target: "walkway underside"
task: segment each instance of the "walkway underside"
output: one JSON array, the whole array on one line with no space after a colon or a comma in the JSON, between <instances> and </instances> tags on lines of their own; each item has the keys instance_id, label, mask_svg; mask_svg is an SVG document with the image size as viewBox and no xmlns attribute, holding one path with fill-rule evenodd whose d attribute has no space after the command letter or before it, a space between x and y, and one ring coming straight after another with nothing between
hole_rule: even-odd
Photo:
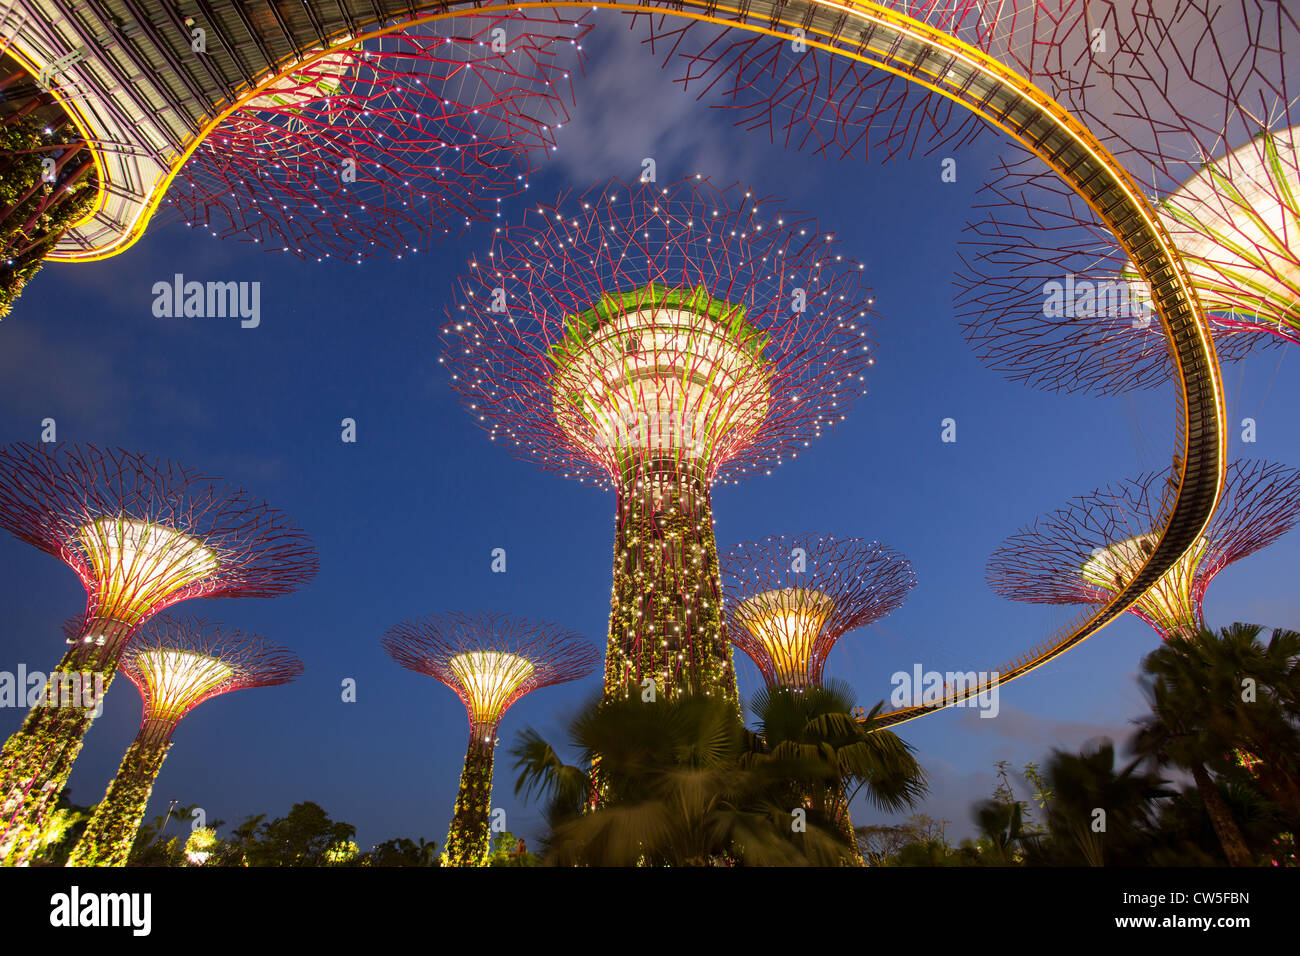
<instances>
[{"instance_id":1,"label":"walkway underside","mask_svg":"<svg viewBox=\"0 0 1300 956\"><path fill-rule=\"evenodd\" d=\"M51 67L52 82L91 137L100 143L101 181L108 184L95 215L69 234L54 257L73 260L116 254L137 239L179 165L217 120L302 59L351 37L392 30L443 14L509 10L521 5L373 0L87 0L76 5L45 0L20 0L0 20L0 34L33 71ZM666 13L793 39L801 29L809 44L903 76L965 106L1028 147L1089 203L1151 285L1181 387L1177 410L1179 436L1159 544L1142 570L1113 600L999 669L1004 683L1045 663L1107 625L1194 545L1216 506L1224 477L1226 424L1216 353L1184 268L1139 189L1097 140L1045 94L1011 69L946 34L875 4L753 0L741 9L697 0L672 3L535 3L522 6L563 6ZM886 724L903 722L941 708L904 708L885 715ZM191 52L193 28L205 29L207 54ZM942 707L964 699L956 693Z\"/></svg>"}]
</instances>

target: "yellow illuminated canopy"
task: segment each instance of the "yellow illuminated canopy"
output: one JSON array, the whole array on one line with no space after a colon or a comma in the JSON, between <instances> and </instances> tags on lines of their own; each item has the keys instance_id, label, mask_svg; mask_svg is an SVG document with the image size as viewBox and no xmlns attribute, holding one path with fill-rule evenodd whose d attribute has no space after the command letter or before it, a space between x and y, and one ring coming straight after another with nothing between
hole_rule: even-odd
<instances>
[{"instance_id":1,"label":"yellow illuminated canopy","mask_svg":"<svg viewBox=\"0 0 1300 956\"><path fill-rule=\"evenodd\" d=\"M471 722L474 726L491 726L499 720L511 697L534 671L534 664L524 657L503 651L468 651L451 657L448 664L460 684L470 712Z\"/></svg>"},{"instance_id":2,"label":"yellow illuminated canopy","mask_svg":"<svg viewBox=\"0 0 1300 956\"><path fill-rule=\"evenodd\" d=\"M82 527L78 538L101 592L101 615L134 621L146 616L158 601L181 589L214 573L220 566L218 559L200 540L161 524L126 518L100 518Z\"/></svg>"},{"instance_id":3,"label":"yellow illuminated canopy","mask_svg":"<svg viewBox=\"0 0 1300 956\"><path fill-rule=\"evenodd\" d=\"M1135 602L1133 609L1144 614L1166 632L1172 634L1187 626L1195 624L1197 616L1193 591L1197 568L1207 549L1206 539L1201 538L1190 550ZM1097 550L1081 568L1080 573L1084 580L1107 592L1116 593L1134 578L1153 552L1159 540L1158 534L1149 533L1113 543Z\"/></svg>"},{"instance_id":4,"label":"yellow illuminated canopy","mask_svg":"<svg viewBox=\"0 0 1300 956\"><path fill-rule=\"evenodd\" d=\"M734 612L734 619L759 641L772 659L778 682L784 686L801 687L808 683L809 663L824 624L834 610L834 603L827 595L811 589L792 588L762 592L743 601Z\"/></svg>"},{"instance_id":5,"label":"yellow illuminated canopy","mask_svg":"<svg viewBox=\"0 0 1300 956\"><path fill-rule=\"evenodd\" d=\"M152 718L178 720L200 700L234 676L234 668L219 658L193 651L151 647L136 654L135 663L149 691L148 716Z\"/></svg>"},{"instance_id":6,"label":"yellow illuminated canopy","mask_svg":"<svg viewBox=\"0 0 1300 956\"><path fill-rule=\"evenodd\" d=\"M647 305L610 316L561 367L553 380L557 420L574 441L600 459L630 452L646 457L707 459L749 439L765 420L771 398L762 360L754 355L751 344L735 340L724 325L690 309Z\"/></svg>"}]
</instances>

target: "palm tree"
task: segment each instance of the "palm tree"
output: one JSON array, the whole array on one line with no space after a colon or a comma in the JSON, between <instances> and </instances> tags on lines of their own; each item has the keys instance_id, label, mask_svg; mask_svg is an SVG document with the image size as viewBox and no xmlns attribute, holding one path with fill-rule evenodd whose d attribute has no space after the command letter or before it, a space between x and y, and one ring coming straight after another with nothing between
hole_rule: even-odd
<instances>
[{"instance_id":1,"label":"palm tree","mask_svg":"<svg viewBox=\"0 0 1300 956\"><path fill-rule=\"evenodd\" d=\"M1144 849L1144 862L1157 866L1222 866L1225 862L1222 845L1197 788L1189 785L1160 808L1152 843ZM1285 828L1275 804L1262 795L1244 772L1217 777L1216 788L1227 804L1242 833L1247 846L1258 859L1271 859L1278 866L1287 855L1280 838Z\"/></svg>"},{"instance_id":2,"label":"palm tree","mask_svg":"<svg viewBox=\"0 0 1300 956\"><path fill-rule=\"evenodd\" d=\"M577 764L566 764L553 747L531 728L522 732L511 752L519 772L515 792L544 798L551 833L544 846L544 861L551 864L631 865L832 865L840 861L844 846L832 829L814 815L801 819L790 799L790 780L777 765L742 759L751 753L750 741L731 702L708 696L676 695L647 703L636 697L604 703L594 698L568 725L569 742L582 756ZM593 768L599 754L599 803L595 806Z\"/></svg>"},{"instance_id":3,"label":"palm tree","mask_svg":"<svg viewBox=\"0 0 1300 956\"><path fill-rule=\"evenodd\" d=\"M1139 770L1144 758L1139 756L1117 771L1114 743L1104 738L1076 753L1054 750L1043 773L1052 793L1046 809L1049 840L1027 842L1031 860L1070 865L1140 865L1144 860L1144 847L1151 835L1159 802L1176 794L1158 774Z\"/></svg>"},{"instance_id":4,"label":"palm tree","mask_svg":"<svg viewBox=\"0 0 1300 956\"><path fill-rule=\"evenodd\" d=\"M1251 777L1293 830L1300 822L1300 632L1274 629L1267 642L1261 641L1262 627L1238 623L1216 633L1205 629L1163 646L1144 660L1147 692L1153 703L1153 717L1139 725L1144 754L1190 770L1228 859L1234 865L1248 865L1250 857L1238 823L1210 777L1230 773L1238 754L1250 754Z\"/></svg>"},{"instance_id":5,"label":"palm tree","mask_svg":"<svg viewBox=\"0 0 1300 956\"><path fill-rule=\"evenodd\" d=\"M1238 739L1234 749L1251 756L1252 774L1261 789L1295 825L1300 825L1300 708L1300 632L1278 629L1273 631L1267 643L1260 641L1261 626L1237 623L1217 633L1203 631L1180 649L1197 669L1206 686L1227 709L1231 722L1228 732Z\"/></svg>"},{"instance_id":6,"label":"palm tree","mask_svg":"<svg viewBox=\"0 0 1300 956\"><path fill-rule=\"evenodd\" d=\"M1157 767L1175 766L1190 772L1230 866L1249 866L1254 863L1238 824L1216 786L1212 771L1226 769L1226 757L1240 738L1232 704L1237 695L1234 675L1222 667L1223 657L1208 645L1214 635L1201 632L1166 644L1144 660L1142 685L1152 712L1138 721L1132 749Z\"/></svg>"},{"instance_id":7,"label":"palm tree","mask_svg":"<svg viewBox=\"0 0 1300 956\"><path fill-rule=\"evenodd\" d=\"M928 791L925 774L913 755L913 749L894 733L880 726L878 720L880 703L862 721L853 716L855 701L851 688L840 681L796 691L781 687L760 689L749 704L758 721L758 732L747 735L749 751L743 762L747 766L761 766L792 781L791 793L822 819L831 822L849 850L846 861L862 865L861 853L849 812L852 800L861 790L872 805L889 813L912 808Z\"/></svg>"}]
</instances>

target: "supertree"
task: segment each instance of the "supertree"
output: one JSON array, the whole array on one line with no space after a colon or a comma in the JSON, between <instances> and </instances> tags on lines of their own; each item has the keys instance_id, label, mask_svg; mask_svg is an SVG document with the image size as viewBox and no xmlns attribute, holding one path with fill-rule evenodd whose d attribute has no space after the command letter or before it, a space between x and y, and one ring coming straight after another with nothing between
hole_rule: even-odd
<instances>
[{"instance_id":1,"label":"supertree","mask_svg":"<svg viewBox=\"0 0 1300 956\"><path fill-rule=\"evenodd\" d=\"M769 537L735 546L723 555L721 562L728 632L731 642L750 656L761 671L770 689L795 694L822 687L822 673L828 655L842 635L884 617L901 606L917 579L909 561L899 553L875 541L819 535ZM861 864L847 796L842 785L824 788L835 823L848 846L855 847L848 859ZM813 795L805 791L799 796L811 806Z\"/></svg>"},{"instance_id":2,"label":"supertree","mask_svg":"<svg viewBox=\"0 0 1300 956\"><path fill-rule=\"evenodd\" d=\"M615 180L531 211L523 224L498 229L487 256L473 260L444 333L453 385L475 418L520 457L617 491L613 586L605 679L606 699L622 698L652 681L667 694L684 688L738 698L724 627L711 498L712 485L774 467L797 453L839 419L864 387L866 367L874 362L867 330L871 298L860 266L841 254L834 239L805 214L780 211L777 203L738 186L720 188L698 175L666 186Z\"/></svg>"},{"instance_id":3,"label":"supertree","mask_svg":"<svg viewBox=\"0 0 1300 956\"><path fill-rule=\"evenodd\" d=\"M119 769L68 860L67 866L124 866L138 832L155 781L172 744L173 735L181 720L203 701L240 689L289 683L303 672L302 662L289 651L259 637L197 619L164 617L155 619L135 633L121 655L119 668L140 692L143 703L142 724L136 737L127 749Z\"/></svg>"},{"instance_id":4,"label":"supertree","mask_svg":"<svg viewBox=\"0 0 1300 956\"><path fill-rule=\"evenodd\" d=\"M1086 8L1088 24L1113 36L1113 49L1080 51L1075 81L1062 100L1140 180L1146 181L1160 225L1177 249L1213 329L1220 359L1231 362L1256 349L1300 339L1300 163L1285 54L1300 45L1300 24L1282 4L1268 0L1234 4L1205 0L1174 4L1161 0L1119 4L1104 0ZM1162 331L1151 315L1148 290L1131 261L1090 209L1029 153L1015 149L983 190L982 219L970 225L957 280L957 312L981 361L1016 380L1051 389L1109 392L1160 385L1174 373Z\"/></svg>"},{"instance_id":5,"label":"supertree","mask_svg":"<svg viewBox=\"0 0 1300 956\"><path fill-rule=\"evenodd\" d=\"M565 123L573 94L570 77L581 71L587 12L545 4L522 10L404 0L304 0L290 9L266 0L205 0L200 9L73 9L36 0L14 0L0 19L0 125L19 118L33 97L47 101L57 127L75 128L78 135L58 139L77 149L49 153L60 163L51 198L66 194L80 165L94 190L90 207L52 223L62 229L43 246L54 260L88 261L119 254L140 239L170 191L170 210L215 233L243 235L273 249L316 258L402 255L496 213L496 200L521 192L538 159L556 148L552 131ZM24 177L11 185L23 191L38 182Z\"/></svg>"},{"instance_id":6,"label":"supertree","mask_svg":"<svg viewBox=\"0 0 1300 956\"><path fill-rule=\"evenodd\" d=\"M574 75L582 69L582 40L590 30L585 13L538 9L488 12L425 23L399 32L320 50L246 100L205 138L184 168L167 201L181 219L221 237L236 235L303 258L356 260L377 255L399 258L497 213L499 201L522 193L537 162L556 149L555 131L567 122Z\"/></svg>"},{"instance_id":7,"label":"supertree","mask_svg":"<svg viewBox=\"0 0 1300 956\"><path fill-rule=\"evenodd\" d=\"M489 852L492 773L497 731L504 713L521 697L539 688L580 679L592 673L599 661L599 651L584 638L559 626L500 614L447 613L404 622L389 629L382 642L389 655L405 668L432 676L455 692L467 709L470 727L469 740L443 859L450 866L482 866Z\"/></svg>"},{"instance_id":8,"label":"supertree","mask_svg":"<svg viewBox=\"0 0 1300 956\"><path fill-rule=\"evenodd\" d=\"M1149 560L1163 497L1169 492L1168 474L1150 473L1071 500L1066 507L1045 516L1008 538L989 560L987 577L994 592L1021 602L1062 605L1103 603L1119 591ZM1300 470L1274 463L1238 459L1229 466L1223 502L1199 541L1128 609L1168 640L1204 627L1202 600L1211 580L1227 566L1273 543L1300 520Z\"/></svg>"},{"instance_id":9,"label":"supertree","mask_svg":"<svg viewBox=\"0 0 1300 956\"><path fill-rule=\"evenodd\" d=\"M4 800L0 834L0 851L6 864L24 863L39 844L40 822L66 782L85 735L114 676L123 647L138 628L163 609L190 598L279 596L294 590L315 576L319 562L307 536L281 512L241 490L171 462L125 451L61 444L52 448L20 443L0 448L0 527L71 566L88 593L84 618L47 685L44 700L67 703L68 683L74 684L76 706L35 706L0 754L0 797Z\"/></svg>"},{"instance_id":10,"label":"supertree","mask_svg":"<svg viewBox=\"0 0 1300 956\"><path fill-rule=\"evenodd\" d=\"M826 658L842 636L882 618L900 607L916 582L916 574L906 557L876 541L819 535L773 536L735 546L721 557L728 639L755 662L769 686L797 691L821 685Z\"/></svg>"}]
</instances>

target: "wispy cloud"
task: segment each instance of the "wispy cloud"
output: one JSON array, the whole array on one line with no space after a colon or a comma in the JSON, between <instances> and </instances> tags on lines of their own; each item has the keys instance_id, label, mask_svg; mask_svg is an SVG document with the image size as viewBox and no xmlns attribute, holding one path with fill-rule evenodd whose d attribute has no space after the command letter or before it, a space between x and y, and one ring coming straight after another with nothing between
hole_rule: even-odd
<instances>
[{"instance_id":1,"label":"wispy cloud","mask_svg":"<svg viewBox=\"0 0 1300 956\"><path fill-rule=\"evenodd\" d=\"M582 184L616 175L627 179L640 175L643 158L655 159L657 181L666 182L699 172L722 181L753 178L754 164L743 149L743 137L738 137L728 120L708 107L717 97L700 99L676 86L662 62L642 41L648 34L641 26L628 30L629 18L601 18L590 39L592 55L586 66L586 75L577 87L578 100L572 121L557 133L558 150L552 160L565 176Z\"/></svg>"},{"instance_id":2,"label":"wispy cloud","mask_svg":"<svg viewBox=\"0 0 1300 956\"><path fill-rule=\"evenodd\" d=\"M73 337L53 335L46 327L12 320L0 326L0 399L15 419L30 418L33 441L38 437L42 418L53 417L61 430L71 426L95 432L115 432L122 424L121 410L130 389L110 355Z\"/></svg>"},{"instance_id":3,"label":"wispy cloud","mask_svg":"<svg viewBox=\"0 0 1300 956\"><path fill-rule=\"evenodd\" d=\"M1103 737L1110 738L1121 751L1134 729L1128 722L1095 722L1059 720L1040 714L1031 713L1009 705L1002 701L997 717L991 719L981 718L977 709L959 709L958 724L966 729L982 733L990 733L1009 741L1033 745L1042 749L1042 757L1046 758L1049 749L1078 750L1085 742Z\"/></svg>"}]
</instances>

